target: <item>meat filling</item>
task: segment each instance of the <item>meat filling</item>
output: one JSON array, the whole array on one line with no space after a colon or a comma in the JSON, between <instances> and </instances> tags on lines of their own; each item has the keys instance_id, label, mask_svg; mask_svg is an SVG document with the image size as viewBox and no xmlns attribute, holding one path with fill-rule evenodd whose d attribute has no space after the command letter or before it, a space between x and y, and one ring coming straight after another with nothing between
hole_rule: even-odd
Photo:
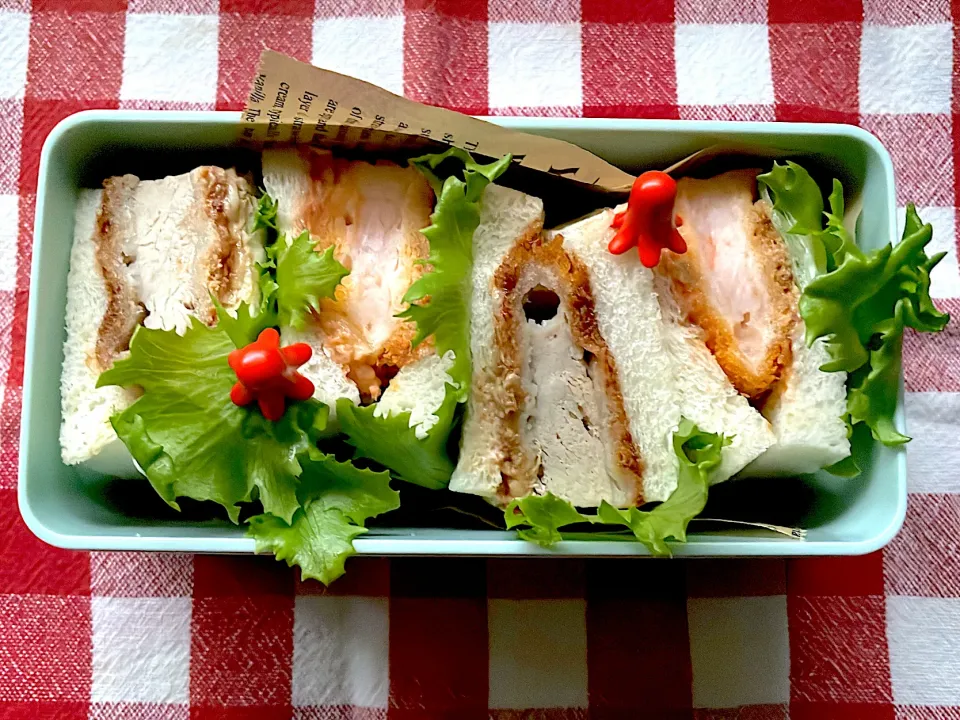
<instances>
[{"instance_id":1,"label":"meat filling","mask_svg":"<svg viewBox=\"0 0 960 720\"><path fill-rule=\"evenodd\" d=\"M538 236L519 241L505 258L494 276L494 288L501 298L493 333L499 358L494 371L496 377L480 380L498 388L500 396L496 399L505 414L500 425L502 500L545 491L603 468L635 503L642 504L643 463L629 430L614 359L598 329L587 269L575 256L564 251L559 235L547 243Z\"/></svg>"}]
</instances>

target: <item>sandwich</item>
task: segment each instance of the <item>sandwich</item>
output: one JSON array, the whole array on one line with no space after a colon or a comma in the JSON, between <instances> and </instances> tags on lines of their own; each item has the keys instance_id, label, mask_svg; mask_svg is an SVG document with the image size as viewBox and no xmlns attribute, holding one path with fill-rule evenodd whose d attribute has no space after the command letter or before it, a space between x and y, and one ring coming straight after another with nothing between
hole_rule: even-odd
<instances>
[{"instance_id":1,"label":"sandwich","mask_svg":"<svg viewBox=\"0 0 960 720\"><path fill-rule=\"evenodd\" d=\"M453 468L444 447L454 426L456 405L466 399L471 358L463 329L468 315L464 289L472 254L463 218L458 218L453 228L445 228L438 202L442 184L431 167L383 160L348 159L313 148L268 150L263 153L264 187L277 206L278 243L287 249L305 243L310 263L322 254L343 268L337 287L300 316L280 323L284 342L306 342L313 350L312 360L300 370L315 384L314 398L330 407L331 416L360 453L386 465L403 478L432 487L445 487ZM525 231L517 223L515 204L542 209L540 200L490 184L484 172L498 174L507 166L501 162L497 170L483 170L461 151L455 158L465 164L464 200L470 213L477 213L475 236ZM388 433L399 434L392 448L384 439ZM452 155L432 156L437 165ZM441 309L431 320L431 303ZM479 180L483 190L472 189ZM429 325L435 332L420 331ZM278 279L283 266L278 260Z\"/></svg>"},{"instance_id":2,"label":"sandwich","mask_svg":"<svg viewBox=\"0 0 960 720\"><path fill-rule=\"evenodd\" d=\"M443 394L442 358L437 358L429 341L413 347L416 324L396 316L408 305L402 299L412 284L422 276L430 247L421 231L429 225L435 197L426 178L412 166L404 167L390 161L349 160L318 149L290 149L266 150L263 154L263 176L266 193L277 203L277 229L283 243L289 244L306 231L315 251L321 253L333 247L333 257L349 272L337 287L333 298L324 298L302 327L283 327L284 339L307 341L314 349L312 360L303 372L315 383L315 397L335 409L338 399L345 398L356 404L383 401L401 406L411 399L394 397L406 383L400 381L389 395L385 393L395 376L418 372L412 367L429 357L430 375L440 381L440 400ZM424 415L431 414L422 403Z\"/></svg>"},{"instance_id":3,"label":"sandwich","mask_svg":"<svg viewBox=\"0 0 960 720\"><path fill-rule=\"evenodd\" d=\"M770 201L759 198L757 180L760 170L735 170L706 179L682 178L678 181L675 207L679 230L687 245L687 252L681 255L666 253L657 270L672 291L682 317L703 334L705 343L736 390L753 403L770 423L776 441L747 468L746 474L806 474L837 463L851 454L844 417L846 409L846 375L842 372L825 372L819 369L829 361L823 339L807 346L804 325L798 309L801 290L796 281L790 249L772 222Z\"/></svg>"},{"instance_id":4,"label":"sandwich","mask_svg":"<svg viewBox=\"0 0 960 720\"><path fill-rule=\"evenodd\" d=\"M614 256L608 250L618 209L603 211L565 227L544 233L528 232L515 241L509 233L486 242L479 232L475 239L471 339L474 361L474 379L463 430L460 456L450 489L480 495L502 506L523 497L553 495L580 508L595 508L605 503L621 509L667 500L678 486L678 459L671 440L683 417L693 421L702 431L729 435L733 440L721 453L722 462L710 472L712 483L727 479L764 451L774 441L767 423L733 387L719 367L698 330L683 322L670 292L658 287L658 278L633 255Z\"/></svg>"},{"instance_id":5,"label":"sandwich","mask_svg":"<svg viewBox=\"0 0 960 720\"><path fill-rule=\"evenodd\" d=\"M132 175L107 178L101 190L82 189L78 198L68 280L62 391L61 455L65 464L81 464L101 472L130 475L132 467L109 419L129 406L138 396L136 388L97 387L98 376L126 354L137 326L184 333L193 317L209 325L216 321L215 302L232 311L242 302L255 303L258 295L258 264L264 261L263 232L252 229L257 200L251 183L233 170L205 165L183 175L143 181Z\"/></svg>"}]
</instances>

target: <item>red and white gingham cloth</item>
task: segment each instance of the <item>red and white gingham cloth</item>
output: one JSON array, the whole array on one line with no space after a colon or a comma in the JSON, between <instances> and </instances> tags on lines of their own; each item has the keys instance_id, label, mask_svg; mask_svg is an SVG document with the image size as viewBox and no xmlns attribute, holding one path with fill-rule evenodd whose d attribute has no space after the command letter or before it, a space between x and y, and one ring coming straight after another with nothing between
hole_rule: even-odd
<instances>
[{"instance_id":1,"label":"red and white gingham cloth","mask_svg":"<svg viewBox=\"0 0 960 720\"><path fill-rule=\"evenodd\" d=\"M511 560L355 560L328 594L269 558L75 553L48 548L29 533L18 516L15 487L28 280L38 161L42 141L58 120L82 108L239 108L263 44L416 98L471 113L845 121L860 124L878 135L895 157L900 205L913 200L936 229L933 249L949 253L932 279L937 304L960 318L955 165L960 153L960 38L948 0L559 0L526 3L510 0L305 0L38 0L0 0L0 611L0 718L130 720L405 718L527 718L960 719L960 322L938 337L906 337L910 494L905 530L881 553L850 559L683 562Z\"/></svg>"}]
</instances>

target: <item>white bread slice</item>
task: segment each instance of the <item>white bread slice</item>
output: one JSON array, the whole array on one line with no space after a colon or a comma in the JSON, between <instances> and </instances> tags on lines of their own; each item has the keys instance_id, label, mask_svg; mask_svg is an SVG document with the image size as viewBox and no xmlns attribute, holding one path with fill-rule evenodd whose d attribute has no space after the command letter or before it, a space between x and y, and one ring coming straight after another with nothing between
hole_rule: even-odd
<instances>
[{"instance_id":1,"label":"white bread slice","mask_svg":"<svg viewBox=\"0 0 960 720\"><path fill-rule=\"evenodd\" d=\"M661 313L653 287L653 276L632 253L616 256L608 252L607 246L614 233L611 227L615 211L605 210L572 225L547 233L548 238L562 234L564 247L582 261L588 270L599 330L616 362L620 390L629 423L629 429L643 460L643 498L646 502L666 500L677 486L678 461L672 447L672 435L680 420L674 371L666 357Z\"/></svg>"},{"instance_id":2,"label":"white bread slice","mask_svg":"<svg viewBox=\"0 0 960 720\"><path fill-rule=\"evenodd\" d=\"M303 208L309 201L313 185L310 175L310 163L306 157L295 149L267 149L262 154L262 169L265 192L277 202L277 228L280 235L289 243L304 229ZM360 404L360 394L356 385L348 379L346 370L330 357L316 328L309 326L299 331L293 328L281 328L282 343L304 342L310 345L313 351L310 361L299 370L315 384L314 398L330 407L330 421L335 420L337 399L346 398L355 404Z\"/></svg>"},{"instance_id":3,"label":"white bread slice","mask_svg":"<svg viewBox=\"0 0 960 720\"><path fill-rule=\"evenodd\" d=\"M451 349L442 356L432 353L421 359L404 366L391 381L383 393L374 410L374 417L383 417L410 412L409 427L415 428L415 436L419 439L425 439L430 430L440 421L436 414L445 399L447 386L455 384L449 373L455 362L455 354Z\"/></svg>"},{"instance_id":4,"label":"white bread slice","mask_svg":"<svg viewBox=\"0 0 960 720\"><path fill-rule=\"evenodd\" d=\"M289 242L307 228L319 248L335 246L335 256L351 271L338 288L335 303L326 303L319 316L311 319L302 331L280 328L285 342L296 340L309 343L315 352L302 372L314 382L316 398L334 408L337 400L343 397L358 405L362 399L377 399L381 390L375 368L390 365L399 370L384 392L387 408L412 410L412 422L425 434L418 417L432 427L436 407L405 394L404 388L421 389L428 370L412 367L436 355L429 343L411 350L415 325L394 318L405 307L400 300L410 285L424 270L413 261L427 256L430 248L420 232L428 223L434 197L425 179L415 170L384 161L374 163L352 162L332 156L329 152L290 148L263 152L264 183L268 193L278 202L278 230ZM443 372L433 382L431 398L443 392ZM427 367L437 369L438 358L432 359Z\"/></svg>"},{"instance_id":5,"label":"white bread slice","mask_svg":"<svg viewBox=\"0 0 960 720\"><path fill-rule=\"evenodd\" d=\"M251 231L256 202L250 182L232 170L203 166L183 175L144 182L131 175L106 180L102 191L82 191L78 200L75 235L69 272L62 391L61 455L66 464L83 463L95 471L132 476L130 458L117 442L108 418L126 407L136 398L132 391L95 387L99 374L125 353L136 324L184 332L191 315L211 324L216 318L210 296L212 292L229 311L244 301L255 303L259 296L257 263L264 260L263 233Z\"/></svg>"},{"instance_id":6,"label":"white bread slice","mask_svg":"<svg viewBox=\"0 0 960 720\"><path fill-rule=\"evenodd\" d=\"M60 432L60 441L64 463L71 465L103 458L103 462L90 466L96 471L131 476L133 469L127 454L126 468L116 457L119 453L121 459L125 451L109 421L110 417L128 407L137 396L133 390L113 386L95 388L99 371L90 366L95 363L95 352L100 321L107 309L107 293L96 257L93 231L102 196L102 190L85 189L80 191L77 203L74 242L72 246L67 288L66 336L61 382L62 422Z\"/></svg>"},{"instance_id":7,"label":"white bread slice","mask_svg":"<svg viewBox=\"0 0 960 720\"><path fill-rule=\"evenodd\" d=\"M494 334L494 320L500 300L493 288L494 276L505 256L520 239L529 234L539 234L543 223L543 202L538 198L496 185L489 185L484 191L480 224L473 236L472 292L470 301L471 325L472 385L463 426L460 456L449 486L451 490L495 499L499 494L502 483L501 466L507 459L499 439L499 425L508 409L505 401L498 397L500 388L486 382L490 369L495 365L497 355ZM484 394L486 388L493 394L491 398Z\"/></svg>"},{"instance_id":8,"label":"white bread slice","mask_svg":"<svg viewBox=\"0 0 960 720\"><path fill-rule=\"evenodd\" d=\"M617 259L606 250L615 231L609 227L614 214L626 208L622 206L599 214L580 222L592 228L592 233L584 236L574 235L569 227L558 230L564 237L565 247L578 241L592 253L591 276L601 268L623 262L633 277L626 281L631 288L643 288L657 303L662 321L662 345L665 359L659 363L669 369L674 394L672 400L680 415L689 419L706 432L721 433L732 439L731 443L722 450L720 465L711 472L709 480L713 484L729 479L773 444L775 440L769 424L733 386L706 345L701 329L683 321L669 281L662 274L646 272L632 252ZM637 307L636 313L649 312L647 306L620 296L619 285L624 279L609 277L594 282L594 292L598 307L598 317L602 323L607 316L601 310L601 298L610 298L609 305L624 308ZM628 317L610 324L615 343L619 337L642 337L647 333ZM629 362L624 373L642 369L643 365ZM636 381L627 379L627 387L636 388ZM671 445L669 451L671 462L674 455Z\"/></svg>"},{"instance_id":9,"label":"white bread slice","mask_svg":"<svg viewBox=\"0 0 960 720\"><path fill-rule=\"evenodd\" d=\"M846 410L846 372L823 372L819 368L830 359L822 338L808 348L804 340L804 327L801 321L795 330L792 340L792 362L781 386L761 410L771 423L777 442L741 472L744 477L788 475L811 473L840 461L850 455L850 445L845 424L842 417Z\"/></svg>"},{"instance_id":10,"label":"white bread slice","mask_svg":"<svg viewBox=\"0 0 960 720\"><path fill-rule=\"evenodd\" d=\"M775 443L776 439L768 421L734 388L705 343L702 331L696 326L683 322L668 282L661 276L656 276L655 284L664 320L664 346L674 368L677 394L681 414L694 422L705 432L722 433L730 437L731 443L722 450L720 464L710 474L709 479L712 485L729 479Z\"/></svg>"}]
</instances>

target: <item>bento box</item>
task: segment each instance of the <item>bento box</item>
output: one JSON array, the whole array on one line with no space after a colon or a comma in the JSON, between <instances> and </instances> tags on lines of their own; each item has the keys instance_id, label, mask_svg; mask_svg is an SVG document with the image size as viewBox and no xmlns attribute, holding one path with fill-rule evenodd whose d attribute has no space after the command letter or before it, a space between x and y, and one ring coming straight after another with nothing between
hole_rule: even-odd
<instances>
[{"instance_id":1,"label":"bento box","mask_svg":"<svg viewBox=\"0 0 960 720\"><path fill-rule=\"evenodd\" d=\"M67 278L78 189L96 186L105 176L129 172L148 178L183 172L199 163L251 165L251 152L237 144L240 113L124 111L84 111L62 121L51 133L42 150L37 196L24 379L19 472L19 506L27 525L40 539L64 549L251 553L255 546L238 525L198 514L176 514L157 498L146 481L114 479L62 463L58 449L60 414L59 379L63 353ZM873 135L853 126L818 124L489 117L501 126L569 141L630 172L666 167L705 147L718 145L758 147L765 157L790 157L821 173L839 178L847 190L849 207L861 210L857 236L866 251L897 241L894 177L890 155ZM729 518L762 521L806 529L806 539L796 539L745 526L711 523L692 524L688 542L671 544L673 555L686 557L847 555L868 553L886 544L900 528L906 511L906 453L876 443L860 477L849 479L822 473L804 478L733 482L718 501ZM369 555L572 556L641 556L649 553L641 543L616 540L566 540L548 549L518 539L513 532L469 528L460 523L433 522L428 519L408 526L378 526L354 542L357 553ZM896 428L905 434L901 382ZM730 512L730 508L753 508L755 514Z\"/></svg>"}]
</instances>

